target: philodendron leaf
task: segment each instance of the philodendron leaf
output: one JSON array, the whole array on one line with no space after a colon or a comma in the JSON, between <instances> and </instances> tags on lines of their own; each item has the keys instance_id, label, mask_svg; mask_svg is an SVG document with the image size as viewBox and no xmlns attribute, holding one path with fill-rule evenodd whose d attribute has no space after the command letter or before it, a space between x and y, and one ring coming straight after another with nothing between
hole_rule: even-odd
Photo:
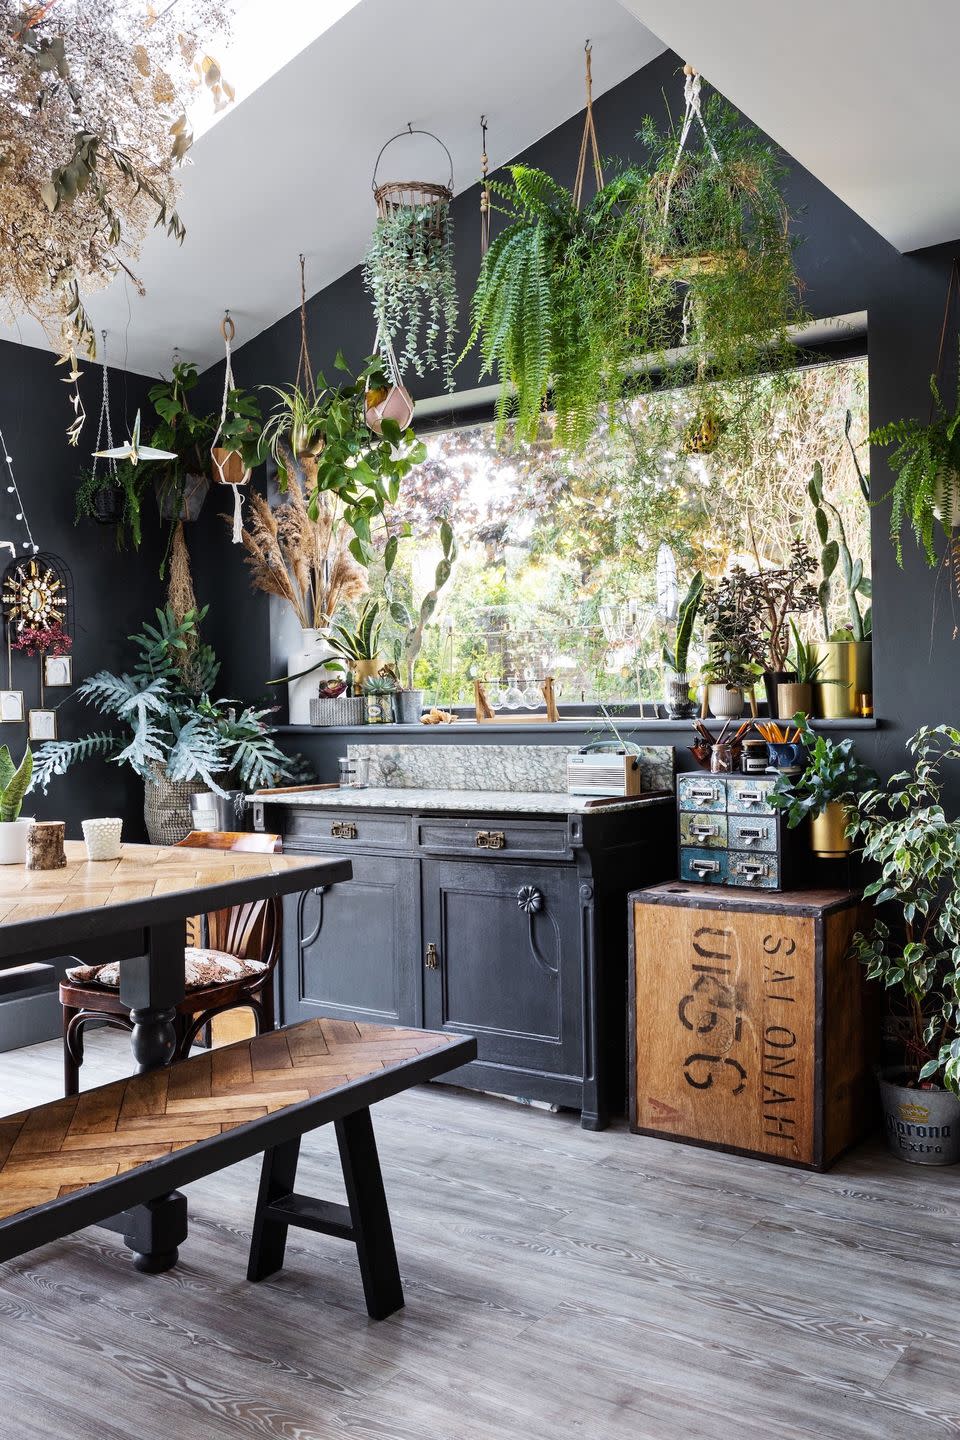
<instances>
[{"instance_id":1,"label":"philodendron leaf","mask_svg":"<svg viewBox=\"0 0 960 1440\"><path fill-rule=\"evenodd\" d=\"M440 529L440 538L444 556L449 560L453 558L454 545L455 545L453 529L448 520L445 518L441 520Z\"/></svg>"},{"instance_id":2,"label":"philodendron leaf","mask_svg":"<svg viewBox=\"0 0 960 1440\"><path fill-rule=\"evenodd\" d=\"M384 551L384 564L385 574L389 574L393 568L397 555L399 542L397 536L391 535L387 542Z\"/></svg>"},{"instance_id":3,"label":"philodendron leaf","mask_svg":"<svg viewBox=\"0 0 960 1440\"><path fill-rule=\"evenodd\" d=\"M402 438L402 431L397 421L388 417L381 420L381 433L383 437L391 446L396 447L400 445Z\"/></svg>"}]
</instances>

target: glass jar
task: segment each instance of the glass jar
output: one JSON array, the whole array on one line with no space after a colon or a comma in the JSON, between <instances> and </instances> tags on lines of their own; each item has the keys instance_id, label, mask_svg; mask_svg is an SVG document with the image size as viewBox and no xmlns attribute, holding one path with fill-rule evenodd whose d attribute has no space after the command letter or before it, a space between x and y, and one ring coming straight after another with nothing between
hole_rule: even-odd
<instances>
[{"instance_id":1,"label":"glass jar","mask_svg":"<svg viewBox=\"0 0 960 1440\"><path fill-rule=\"evenodd\" d=\"M733 756L732 743L725 741L718 741L712 746L710 758L710 772L715 773L730 773L733 769Z\"/></svg>"}]
</instances>

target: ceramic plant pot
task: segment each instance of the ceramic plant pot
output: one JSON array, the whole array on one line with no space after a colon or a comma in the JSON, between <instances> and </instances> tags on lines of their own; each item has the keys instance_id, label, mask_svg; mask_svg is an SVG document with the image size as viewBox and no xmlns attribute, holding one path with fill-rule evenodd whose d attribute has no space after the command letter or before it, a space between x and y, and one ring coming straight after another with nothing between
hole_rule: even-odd
<instances>
[{"instance_id":1,"label":"ceramic plant pot","mask_svg":"<svg viewBox=\"0 0 960 1440\"><path fill-rule=\"evenodd\" d=\"M685 719L692 718L696 712L696 706L690 699L690 688L689 677L684 674L674 673L667 678L665 689L665 705L669 719Z\"/></svg>"},{"instance_id":2,"label":"ceramic plant pot","mask_svg":"<svg viewBox=\"0 0 960 1440\"><path fill-rule=\"evenodd\" d=\"M295 725L311 725L310 703L318 697L321 681L328 678L332 672L322 668L315 668L320 661L336 658L336 652L330 647L325 631L318 629L303 629L300 633L300 647L289 656L287 662L287 675L301 677L289 680L287 684L289 723Z\"/></svg>"},{"instance_id":3,"label":"ceramic plant pot","mask_svg":"<svg viewBox=\"0 0 960 1440\"><path fill-rule=\"evenodd\" d=\"M0 822L0 865L25 864L28 834L34 822L33 817L21 817L14 821Z\"/></svg>"},{"instance_id":4,"label":"ceramic plant pot","mask_svg":"<svg viewBox=\"0 0 960 1440\"><path fill-rule=\"evenodd\" d=\"M211 451L212 461L212 482L237 486L245 484L250 477L250 472L244 465L242 457L238 452L228 450L222 447L216 447Z\"/></svg>"},{"instance_id":5,"label":"ceramic plant pot","mask_svg":"<svg viewBox=\"0 0 960 1440\"><path fill-rule=\"evenodd\" d=\"M414 413L414 401L408 390L403 385L393 385L384 393L380 391L366 391L365 419L367 426L377 435L382 435L382 423L384 419L393 420L398 424L401 430L407 429L412 421Z\"/></svg>"},{"instance_id":6,"label":"ceramic plant pot","mask_svg":"<svg viewBox=\"0 0 960 1440\"><path fill-rule=\"evenodd\" d=\"M857 716L858 695L872 693L872 641L820 641L812 643L816 659L824 662L813 690L817 717L829 719L848 719Z\"/></svg>"},{"instance_id":7,"label":"ceramic plant pot","mask_svg":"<svg viewBox=\"0 0 960 1440\"><path fill-rule=\"evenodd\" d=\"M845 832L848 821L846 808L837 802L830 802L822 814L811 818L810 840L813 853L822 858L833 858L844 857L850 853L852 842Z\"/></svg>"},{"instance_id":8,"label":"ceramic plant pot","mask_svg":"<svg viewBox=\"0 0 960 1440\"><path fill-rule=\"evenodd\" d=\"M210 478L208 474L188 474L183 478L182 489L174 484L156 485L156 497L161 518L171 520L192 521L198 518L210 486Z\"/></svg>"},{"instance_id":9,"label":"ceramic plant pot","mask_svg":"<svg viewBox=\"0 0 960 1440\"><path fill-rule=\"evenodd\" d=\"M360 692L366 680L378 675L383 662L381 656L377 655L369 659L358 659L350 662L350 667L353 678L354 692Z\"/></svg>"},{"instance_id":10,"label":"ceramic plant pot","mask_svg":"<svg viewBox=\"0 0 960 1440\"><path fill-rule=\"evenodd\" d=\"M722 684L716 684L710 683L707 688L707 699L708 707L712 716L719 719L734 719L742 716L744 705L744 693L741 688Z\"/></svg>"},{"instance_id":11,"label":"ceramic plant pot","mask_svg":"<svg viewBox=\"0 0 960 1440\"><path fill-rule=\"evenodd\" d=\"M911 1077L907 1070L894 1069L881 1072L880 1087L885 1140L889 1150L900 1159L918 1165L948 1165L960 1162L960 1097L938 1087L928 1089L912 1088L902 1082Z\"/></svg>"},{"instance_id":12,"label":"ceramic plant pot","mask_svg":"<svg viewBox=\"0 0 960 1440\"><path fill-rule=\"evenodd\" d=\"M791 718L778 709L778 687L782 684L786 685L795 682L797 678L796 673L791 671L774 671L768 670L763 672L762 678L768 714L772 718Z\"/></svg>"}]
</instances>

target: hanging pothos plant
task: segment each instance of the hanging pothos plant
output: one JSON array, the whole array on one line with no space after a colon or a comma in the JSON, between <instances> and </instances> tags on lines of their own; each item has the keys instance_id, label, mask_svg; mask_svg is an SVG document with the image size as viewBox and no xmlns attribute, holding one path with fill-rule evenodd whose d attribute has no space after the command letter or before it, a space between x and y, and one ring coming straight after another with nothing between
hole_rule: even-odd
<instances>
[{"instance_id":1,"label":"hanging pothos plant","mask_svg":"<svg viewBox=\"0 0 960 1440\"><path fill-rule=\"evenodd\" d=\"M428 182L389 182L378 186L374 169L374 192L379 214L363 266L363 282L371 297L377 328L377 346L394 384L398 386L408 365L421 377L431 370L440 369L445 389L452 392L458 312L451 205L453 181L452 166L447 186ZM430 134L411 130L389 140L378 155L377 166L387 146L409 134Z\"/></svg>"}]
</instances>

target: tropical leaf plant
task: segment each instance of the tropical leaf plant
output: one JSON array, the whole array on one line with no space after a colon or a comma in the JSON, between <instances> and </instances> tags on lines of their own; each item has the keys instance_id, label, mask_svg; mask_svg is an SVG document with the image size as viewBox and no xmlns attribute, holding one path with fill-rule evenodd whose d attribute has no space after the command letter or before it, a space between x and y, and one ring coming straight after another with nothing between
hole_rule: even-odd
<instances>
[{"instance_id":1,"label":"tropical leaf plant","mask_svg":"<svg viewBox=\"0 0 960 1440\"><path fill-rule=\"evenodd\" d=\"M872 633L872 605L861 611L858 595L869 601L872 595L872 581L865 573L863 561L852 557L841 512L825 497L822 466L817 460L808 487L808 495L815 509L815 519L821 547L820 559L822 578L816 591L822 618L825 640L847 637L834 635L829 622L829 610L832 591L832 578L838 570L845 589L850 620L849 636L855 641L869 639ZM869 501L869 489L860 469L849 435L851 416L848 410L845 427L847 441L853 454L861 492ZM830 531L831 518L837 532L836 538L831 538Z\"/></svg>"},{"instance_id":2,"label":"tropical leaf plant","mask_svg":"<svg viewBox=\"0 0 960 1440\"><path fill-rule=\"evenodd\" d=\"M903 566L903 533L907 526L911 529L928 565L933 568L940 562L936 537L938 528L949 537L960 521L960 376L958 372L957 392L951 410L946 406L936 374L930 377L929 385L932 399L932 414L927 422L912 417L891 422L872 431L868 437L869 443L884 447L893 447L888 459L895 476L892 486L880 499L890 501L890 537L895 549L898 566Z\"/></svg>"},{"instance_id":3,"label":"tropical leaf plant","mask_svg":"<svg viewBox=\"0 0 960 1440\"><path fill-rule=\"evenodd\" d=\"M24 797L31 786L33 768L33 754L27 744L19 766L15 765L8 746L2 745L0 749L0 822L11 823L19 818Z\"/></svg>"},{"instance_id":4,"label":"tropical leaf plant","mask_svg":"<svg viewBox=\"0 0 960 1440\"><path fill-rule=\"evenodd\" d=\"M435 613L440 591L449 581L457 554L457 544L453 529L445 517L440 524L439 534L442 556L435 569L434 584L422 600L415 618L401 601L394 599L389 601L389 616L401 629L401 636L395 640L392 649L393 662L398 671L403 668L407 689L413 689L415 664L422 648L425 627Z\"/></svg>"}]
</instances>

